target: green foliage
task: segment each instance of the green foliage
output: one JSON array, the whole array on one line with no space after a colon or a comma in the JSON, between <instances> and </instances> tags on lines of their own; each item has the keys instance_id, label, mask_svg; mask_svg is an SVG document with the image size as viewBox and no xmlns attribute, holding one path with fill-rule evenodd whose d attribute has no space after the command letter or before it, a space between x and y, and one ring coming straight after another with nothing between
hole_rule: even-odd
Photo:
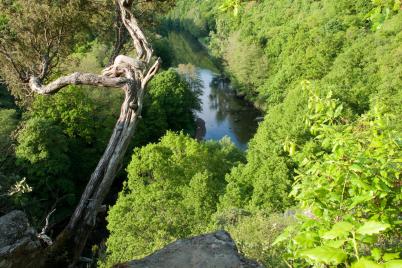
<instances>
[{"instance_id":1,"label":"green foliage","mask_svg":"<svg viewBox=\"0 0 402 268\"><path fill-rule=\"evenodd\" d=\"M16 151L17 165L21 170L21 174L27 177L27 183L34 189L29 195L30 200L21 205L30 212L35 221L53 206L57 207L57 219L61 219L67 215L79 196L80 192L105 145L106 137L110 132L113 125L112 121L105 118L96 110L94 100L82 89L75 87L70 87L52 97L38 96L32 104L31 110L25 114L25 123L18 135Z\"/></svg>"},{"instance_id":2,"label":"green foliage","mask_svg":"<svg viewBox=\"0 0 402 268\"><path fill-rule=\"evenodd\" d=\"M223 57L226 70L238 86L238 90L268 112L249 146L246 163L233 168L226 178L228 184L219 204L213 223L226 228L235 233L243 251L269 266L278 267L280 262L274 264L267 262L282 254L293 267L313 266L318 267L336 266L357 267L391 267L398 264L400 221L397 210L401 204L400 195L400 133L402 125L398 116L402 112L400 103L402 91L401 62L402 23L399 1L306 1L266 1L245 3L236 17L229 13L213 13L216 22L214 32L210 34L209 45L213 55ZM303 208L299 222L279 236L272 250L278 252L265 254L262 249L256 250L259 241L250 233L239 237L239 232L253 228L262 237L271 240L257 224L268 212L288 210L292 203ZM298 84L308 78L320 92L311 89L310 83Z\"/></svg>"},{"instance_id":3,"label":"green foliage","mask_svg":"<svg viewBox=\"0 0 402 268\"><path fill-rule=\"evenodd\" d=\"M187 133L193 133L195 130L195 124L194 111L200 109L199 97L197 93L192 91L188 83L173 69L158 73L150 83L148 87L147 94L144 103L143 119L139 124L137 133L134 138L134 142L135 146L144 145L149 142L154 142L164 135L167 130L179 131L183 130Z\"/></svg>"},{"instance_id":4,"label":"green foliage","mask_svg":"<svg viewBox=\"0 0 402 268\"><path fill-rule=\"evenodd\" d=\"M41 75L43 71L44 77L42 78L47 78L58 71L58 64L60 59L69 55L73 50L76 44L84 42L88 40L89 29L92 21L91 18L97 13L92 11L96 4L89 0L82 1L78 0L68 1L49 1L45 2L36 0L18 0L6 1L2 0L0 4L0 63L3 65L0 71L1 75L6 81L11 91L19 100L26 101L26 84L22 83L29 79L28 75ZM51 64L50 68L42 70L42 64L46 59Z\"/></svg>"},{"instance_id":5,"label":"green foliage","mask_svg":"<svg viewBox=\"0 0 402 268\"><path fill-rule=\"evenodd\" d=\"M227 176L228 184L225 196L222 197L220 206L222 210L233 208L243 208L253 210L261 210L266 212L275 211L283 211L293 203L291 198L287 195L293 180L293 169L296 165L283 150L283 144L288 140L297 141L298 144L303 144L306 140L308 136L304 115L306 110L307 96L299 86L289 93L284 103L272 108L267 114L264 121L260 125L254 138L250 141L247 156L247 163L232 169L231 173Z\"/></svg>"},{"instance_id":6,"label":"green foliage","mask_svg":"<svg viewBox=\"0 0 402 268\"><path fill-rule=\"evenodd\" d=\"M242 0L226 0L219 6L219 10L224 12L228 10L233 10L233 14L236 16L238 15Z\"/></svg>"},{"instance_id":7,"label":"green foliage","mask_svg":"<svg viewBox=\"0 0 402 268\"><path fill-rule=\"evenodd\" d=\"M161 41L170 45L164 49L168 50L161 56L168 55L167 59L170 60L171 67L177 67L177 65L184 63L188 63L196 65L197 67L209 69L215 71L217 71L216 67L210 56L204 46L193 36L187 32L184 31L180 32L172 31L168 33L161 40Z\"/></svg>"},{"instance_id":8,"label":"green foliage","mask_svg":"<svg viewBox=\"0 0 402 268\"><path fill-rule=\"evenodd\" d=\"M373 3L375 7L367 14L367 18L371 23L372 24L371 28L374 32L375 31L381 28L386 20L391 16L396 13L402 8L402 4L400 0L372 0Z\"/></svg>"},{"instance_id":9,"label":"green foliage","mask_svg":"<svg viewBox=\"0 0 402 268\"><path fill-rule=\"evenodd\" d=\"M28 112L24 114L23 128L18 135L18 145L16 149L17 163L21 176L26 176L28 184L33 187L33 191L18 206L27 210L35 220L41 220L42 213L52 210L53 205L57 207L55 221L61 220L68 215L75 204L105 147L119 113L119 109L122 99L122 95L119 91L91 88L85 88L71 86L53 96L37 96ZM188 84L173 69L158 74L150 84L148 89L143 111L143 119L140 123L132 145L139 146L159 139L168 129L192 132L194 128L194 121L193 110L199 107L198 96L192 92ZM94 58L92 50L84 54L84 58Z\"/></svg>"},{"instance_id":10,"label":"green foliage","mask_svg":"<svg viewBox=\"0 0 402 268\"><path fill-rule=\"evenodd\" d=\"M27 161L31 164L41 164L34 169L32 165L28 172L41 176L47 173L51 175L65 173L68 169L69 164L68 157L66 156L67 148L67 143L62 130L59 126L52 124L52 121L40 118L34 118L27 123L18 138L19 145L16 151L16 154L19 159L23 159Z\"/></svg>"},{"instance_id":11,"label":"green foliage","mask_svg":"<svg viewBox=\"0 0 402 268\"><path fill-rule=\"evenodd\" d=\"M110 234L107 243L107 257L106 266L123 261L144 256L162 247L173 240L205 231L212 215L216 210L218 198L223 192L226 184L224 177L231 167L243 160L242 153L229 141L199 143L195 140L183 134L174 134L169 132L159 143L149 145L135 150L132 160L127 169L128 173L128 179L115 205L109 210L108 223Z\"/></svg>"},{"instance_id":12,"label":"green foliage","mask_svg":"<svg viewBox=\"0 0 402 268\"><path fill-rule=\"evenodd\" d=\"M215 56L222 57L226 65L226 71L239 86L238 89L261 108L268 110L270 106L281 103L292 88L304 79L321 81L321 90L333 93L359 114L368 110L371 99L380 96L391 99L396 92L395 85L401 87L400 66L401 56L399 47L401 42L401 22L400 1L372 1L368 0L350 1L334 1L330 0L320 1L299 0L295 1L265 1L252 1L241 5L242 12L235 16L230 13L219 13L210 8L205 12L213 12L213 17L216 21L214 30L210 35L209 47ZM188 9L205 4L194 1L185 1ZM378 28L375 32L370 31L371 27ZM233 4L241 1L227 1ZM380 19L375 16L379 12Z\"/></svg>"},{"instance_id":13,"label":"green foliage","mask_svg":"<svg viewBox=\"0 0 402 268\"><path fill-rule=\"evenodd\" d=\"M186 30L192 34L197 37L203 37L207 36L213 30L215 26L215 22L214 15L215 17L217 3L216 0L205 0L200 2L192 1L176 1L175 8L170 11L167 17L164 22L164 26L169 28L182 29Z\"/></svg>"},{"instance_id":14,"label":"green foliage","mask_svg":"<svg viewBox=\"0 0 402 268\"><path fill-rule=\"evenodd\" d=\"M294 158L299 164L295 183L291 192L304 211L299 225L288 230L276 240L277 244L287 238L287 257L295 264L301 265L301 259L309 263L324 264L334 267L342 263L349 264L354 263L351 267L365 267L371 263L375 267L386 267L389 260L399 258L398 236L400 232L399 208L401 204L400 185L400 177L402 151L399 136L390 125L391 114L384 113L379 106L352 123L345 123L341 105L329 95L324 98L310 90L309 107L306 120L315 139L309 142L314 143L315 151L304 152L308 147L295 154Z\"/></svg>"},{"instance_id":15,"label":"green foliage","mask_svg":"<svg viewBox=\"0 0 402 268\"><path fill-rule=\"evenodd\" d=\"M227 46L224 52L224 57L227 63L227 69L232 76L232 81L237 83L237 90L245 94L250 94L249 88L256 88L264 83L268 69L268 63L262 49L257 45L239 41L240 37L240 31L230 36L229 40L227 42Z\"/></svg>"},{"instance_id":16,"label":"green foliage","mask_svg":"<svg viewBox=\"0 0 402 268\"><path fill-rule=\"evenodd\" d=\"M0 109L0 125L2 126L0 130L0 150L1 154L0 159L0 163L2 163L8 155L7 152L9 150L12 143L11 135L12 131L16 128L18 120L17 119L17 113L15 110L11 109Z\"/></svg>"},{"instance_id":17,"label":"green foliage","mask_svg":"<svg viewBox=\"0 0 402 268\"><path fill-rule=\"evenodd\" d=\"M8 91L4 84L0 84L0 155L0 213L7 213L13 206L13 202L21 196L19 193L12 196L13 201L9 199L10 195L7 192L17 181L21 179L18 175L18 171L15 167L15 156L14 152L15 146L15 133L17 130L20 118L20 114L16 107L14 100Z\"/></svg>"},{"instance_id":18,"label":"green foliage","mask_svg":"<svg viewBox=\"0 0 402 268\"><path fill-rule=\"evenodd\" d=\"M0 213L7 212L12 206L13 201L9 197L6 193L10 188L19 178L16 174L17 172L14 166L14 143L13 134L17 127L19 117L17 111L13 109L4 109L0 108L0 175ZM13 198L14 199L18 196L14 195Z\"/></svg>"},{"instance_id":19,"label":"green foliage","mask_svg":"<svg viewBox=\"0 0 402 268\"><path fill-rule=\"evenodd\" d=\"M45 96L38 96L31 108L30 117L45 119L47 119L56 123L62 127L66 135L70 137L80 137L90 142L92 137L94 137L96 129L92 126L94 118L95 104L84 92L76 87L72 86L51 98L53 100L49 102L49 97Z\"/></svg>"}]
</instances>

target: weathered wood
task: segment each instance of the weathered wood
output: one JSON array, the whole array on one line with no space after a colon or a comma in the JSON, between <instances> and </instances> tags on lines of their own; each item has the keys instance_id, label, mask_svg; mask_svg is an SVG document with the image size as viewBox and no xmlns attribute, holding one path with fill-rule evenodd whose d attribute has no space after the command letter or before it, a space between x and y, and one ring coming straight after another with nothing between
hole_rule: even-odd
<instances>
[{"instance_id":1,"label":"weathered wood","mask_svg":"<svg viewBox=\"0 0 402 268\"><path fill-rule=\"evenodd\" d=\"M130 10L133 1L127 0L118 0L123 23L132 37L137 54L137 60L122 55L117 57L112 66L105 70L104 75L99 75L87 73L75 73L60 78L46 85L42 85L40 78L31 77L29 84L32 91L41 94L54 94L67 85L86 85L121 88L125 94L125 98L122 104L120 115L108 144L92 175L68 224L49 250L49 259L67 249L71 258L70 267L75 267L93 227L95 226L97 214L114 180L130 142L135 132L136 126L141 114L144 96L147 84L158 71L161 63L160 59L156 60L152 67L147 68L152 56L153 51L144 34Z\"/></svg>"},{"instance_id":2,"label":"weathered wood","mask_svg":"<svg viewBox=\"0 0 402 268\"><path fill-rule=\"evenodd\" d=\"M114 0L115 4L115 15L116 13L115 30L116 34L112 52L109 58L108 63L106 66L110 66L113 65L115 59L120 53L129 37L128 33L121 19L121 12L119 2L119 0Z\"/></svg>"},{"instance_id":3,"label":"weathered wood","mask_svg":"<svg viewBox=\"0 0 402 268\"><path fill-rule=\"evenodd\" d=\"M129 80L123 77L113 78L98 75L89 73L81 73L77 72L70 75L61 77L53 81L45 86L41 84L40 78L35 77L31 77L29 81L29 85L32 91L41 94L47 95L56 93L63 88L69 85L87 85L107 87L112 87L119 88L125 85Z\"/></svg>"}]
</instances>

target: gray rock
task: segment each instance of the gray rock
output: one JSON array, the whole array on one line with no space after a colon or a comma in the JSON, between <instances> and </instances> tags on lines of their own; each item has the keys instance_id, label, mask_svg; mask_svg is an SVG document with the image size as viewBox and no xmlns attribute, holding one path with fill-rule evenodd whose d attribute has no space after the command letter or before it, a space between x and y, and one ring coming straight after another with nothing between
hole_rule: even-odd
<instances>
[{"instance_id":1,"label":"gray rock","mask_svg":"<svg viewBox=\"0 0 402 268\"><path fill-rule=\"evenodd\" d=\"M234 242L228 233L224 231L219 231L214 233L199 236L188 239L180 240L172 243L160 250L140 260L136 260L121 264L115 265L115 267L124 268L196 268L252 268L263 267L263 266L254 261L249 260L240 255Z\"/></svg>"},{"instance_id":2,"label":"gray rock","mask_svg":"<svg viewBox=\"0 0 402 268\"><path fill-rule=\"evenodd\" d=\"M41 244L37 237L36 231L30 226L27 218L24 212L15 210L1 217L0 218L0 268L27 267L33 267L37 265L38 256L40 253Z\"/></svg>"}]
</instances>

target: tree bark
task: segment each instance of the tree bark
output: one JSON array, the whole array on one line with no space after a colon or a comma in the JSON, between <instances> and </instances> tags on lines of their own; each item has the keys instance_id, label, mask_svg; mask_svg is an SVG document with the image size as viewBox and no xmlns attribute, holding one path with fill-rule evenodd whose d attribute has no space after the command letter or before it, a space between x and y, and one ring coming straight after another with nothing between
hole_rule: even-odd
<instances>
[{"instance_id":1,"label":"tree bark","mask_svg":"<svg viewBox=\"0 0 402 268\"><path fill-rule=\"evenodd\" d=\"M121 108L120 115L106 149L90 179L68 224L49 249L48 254L48 266L53 266L57 263L54 259L67 253L67 260L71 267L75 267L84 248L87 240L95 224L98 211L108 193L134 133L141 114L144 94L147 84L157 72L160 66L160 58L150 68L134 66L129 64L115 66L119 73L115 72L113 77L86 73L75 73L58 79L45 86L41 84L40 78L31 77L29 84L32 91L41 94L54 94L67 85L77 84L110 87L121 87L126 95ZM133 0L118 0L123 23L132 37L137 54L137 61L142 61L144 66L149 66L153 51L137 22L130 10Z\"/></svg>"},{"instance_id":2,"label":"tree bark","mask_svg":"<svg viewBox=\"0 0 402 268\"><path fill-rule=\"evenodd\" d=\"M120 53L124 46L124 45L128 39L128 34L126 29L121 19L121 11L119 3L119 0L115 0L116 16L116 22L115 29L116 33L114 47L113 45L113 50L108 62L107 66L109 66L113 65L115 59Z\"/></svg>"}]
</instances>

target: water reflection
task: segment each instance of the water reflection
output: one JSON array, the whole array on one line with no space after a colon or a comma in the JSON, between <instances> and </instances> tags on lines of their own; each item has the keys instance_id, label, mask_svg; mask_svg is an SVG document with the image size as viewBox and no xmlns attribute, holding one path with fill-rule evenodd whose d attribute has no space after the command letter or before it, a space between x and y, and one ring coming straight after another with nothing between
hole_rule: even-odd
<instances>
[{"instance_id":1,"label":"water reflection","mask_svg":"<svg viewBox=\"0 0 402 268\"><path fill-rule=\"evenodd\" d=\"M209 58L207 53L196 39L185 33L177 32L171 32L168 36L169 41L172 46L172 50L175 65L180 73L192 84L195 91L199 94L201 101L201 109L195 114L205 122L204 139L221 140L224 136L228 136L240 149L245 150L248 142L255 134L258 124L256 120L261 114L249 103L237 97L231 87L230 83L219 75L217 69Z\"/></svg>"},{"instance_id":2,"label":"water reflection","mask_svg":"<svg viewBox=\"0 0 402 268\"><path fill-rule=\"evenodd\" d=\"M258 125L256 119L260 114L257 110L248 103L236 96L229 83L221 78L220 76L207 69L198 68L198 73L203 85L203 89L201 97L201 111L197 113L197 116L204 120L206 129L205 139L211 139L218 140L228 135L234 143L240 148L244 150L247 148L247 143L255 133Z\"/></svg>"}]
</instances>

